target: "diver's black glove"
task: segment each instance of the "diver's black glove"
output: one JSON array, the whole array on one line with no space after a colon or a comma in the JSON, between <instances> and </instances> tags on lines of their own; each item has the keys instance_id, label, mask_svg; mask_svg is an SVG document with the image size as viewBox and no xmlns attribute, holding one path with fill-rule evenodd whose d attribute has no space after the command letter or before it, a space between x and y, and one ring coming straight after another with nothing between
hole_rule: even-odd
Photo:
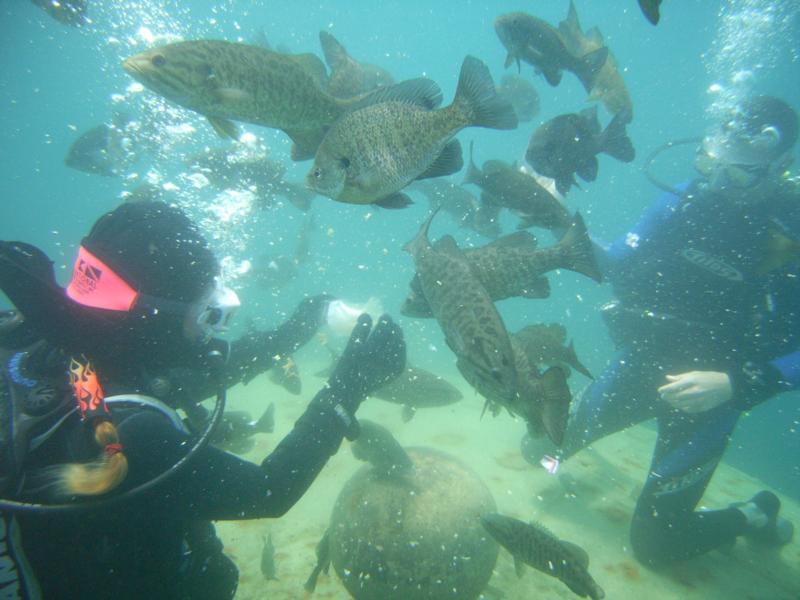
<instances>
[{"instance_id":1,"label":"diver's black glove","mask_svg":"<svg viewBox=\"0 0 800 600\"><path fill-rule=\"evenodd\" d=\"M355 413L363 400L375 390L401 374L406 366L406 347L401 328L387 315L382 315L373 329L371 316L363 313L358 319L347 345L326 386L315 397L309 405L309 409L333 410L342 422L349 440L357 436L358 431Z\"/></svg>"}]
</instances>

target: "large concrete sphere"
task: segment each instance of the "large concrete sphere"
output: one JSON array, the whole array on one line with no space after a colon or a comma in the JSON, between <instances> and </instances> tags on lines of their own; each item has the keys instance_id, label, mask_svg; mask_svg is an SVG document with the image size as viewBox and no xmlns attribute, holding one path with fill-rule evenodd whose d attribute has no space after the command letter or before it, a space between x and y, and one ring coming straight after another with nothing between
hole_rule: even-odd
<instances>
[{"instance_id":1,"label":"large concrete sphere","mask_svg":"<svg viewBox=\"0 0 800 600\"><path fill-rule=\"evenodd\" d=\"M478 516L497 510L490 491L474 472L461 462L442 452L425 448L408 448L408 453L415 465L413 473L403 477L388 477L373 470L372 465L365 465L345 484L334 506L329 533L329 539L332 564L348 591L358 600L470 600L478 597L490 579L498 554L498 546L482 529Z\"/></svg>"}]
</instances>

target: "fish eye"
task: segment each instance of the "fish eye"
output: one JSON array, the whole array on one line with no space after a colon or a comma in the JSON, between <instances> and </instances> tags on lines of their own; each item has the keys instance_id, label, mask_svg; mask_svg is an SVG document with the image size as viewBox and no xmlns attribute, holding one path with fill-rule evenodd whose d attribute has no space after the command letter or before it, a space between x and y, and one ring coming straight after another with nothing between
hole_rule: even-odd
<instances>
[{"instance_id":1,"label":"fish eye","mask_svg":"<svg viewBox=\"0 0 800 600\"><path fill-rule=\"evenodd\" d=\"M314 177L318 179L321 178L322 174L322 170L320 168L316 168L313 173Z\"/></svg>"},{"instance_id":2,"label":"fish eye","mask_svg":"<svg viewBox=\"0 0 800 600\"><path fill-rule=\"evenodd\" d=\"M151 62L153 66L157 67L161 67L165 65L166 63L166 59L163 55L159 54L157 54L152 57Z\"/></svg>"},{"instance_id":3,"label":"fish eye","mask_svg":"<svg viewBox=\"0 0 800 600\"><path fill-rule=\"evenodd\" d=\"M351 164L349 159L345 157L341 157L340 162L341 166L345 169L349 168L350 164Z\"/></svg>"}]
</instances>

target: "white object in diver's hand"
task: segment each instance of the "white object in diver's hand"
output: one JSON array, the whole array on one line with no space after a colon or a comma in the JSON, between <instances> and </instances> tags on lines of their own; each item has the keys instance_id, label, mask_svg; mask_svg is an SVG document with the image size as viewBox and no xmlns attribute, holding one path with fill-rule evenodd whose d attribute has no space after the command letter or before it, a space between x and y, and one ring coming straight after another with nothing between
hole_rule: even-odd
<instances>
[{"instance_id":1,"label":"white object in diver's hand","mask_svg":"<svg viewBox=\"0 0 800 600\"><path fill-rule=\"evenodd\" d=\"M334 300L329 303L326 317L326 321L332 333L342 336L349 336L358 319L361 314L366 313L370 315L375 322L383 312L382 306L379 299L372 297L364 304L348 304L341 300Z\"/></svg>"},{"instance_id":2,"label":"white object in diver's hand","mask_svg":"<svg viewBox=\"0 0 800 600\"><path fill-rule=\"evenodd\" d=\"M732 396L732 385L729 377L726 373L713 371L691 371L674 375L666 375L668 383L658 388L658 392L662 400L667 402L674 408L690 414L700 413L714 408L730 400Z\"/></svg>"}]
</instances>

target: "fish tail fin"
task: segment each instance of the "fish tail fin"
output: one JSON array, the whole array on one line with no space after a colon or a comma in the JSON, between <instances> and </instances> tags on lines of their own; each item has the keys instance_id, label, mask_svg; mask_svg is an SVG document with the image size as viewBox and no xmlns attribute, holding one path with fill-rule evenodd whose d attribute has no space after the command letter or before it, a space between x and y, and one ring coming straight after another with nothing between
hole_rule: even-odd
<instances>
[{"instance_id":1,"label":"fish tail fin","mask_svg":"<svg viewBox=\"0 0 800 600\"><path fill-rule=\"evenodd\" d=\"M630 121L632 117L631 112L626 109L616 114L603 133L600 146L603 152L623 162L632 162L635 157L635 150L626 132L626 126Z\"/></svg>"},{"instance_id":2,"label":"fish tail fin","mask_svg":"<svg viewBox=\"0 0 800 600\"><path fill-rule=\"evenodd\" d=\"M558 446L562 445L567 426L571 396L564 370L556 366L548 369L541 377L542 395L542 421L548 437Z\"/></svg>"},{"instance_id":3,"label":"fish tail fin","mask_svg":"<svg viewBox=\"0 0 800 600\"><path fill-rule=\"evenodd\" d=\"M474 161L474 141L470 141L469 162L463 182L463 184L478 184L481 178L481 172Z\"/></svg>"},{"instance_id":4,"label":"fish tail fin","mask_svg":"<svg viewBox=\"0 0 800 600\"><path fill-rule=\"evenodd\" d=\"M262 415L254 425L253 427L256 432L263 433L271 433L274 431L275 421L275 405L274 402L270 404Z\"/></svg>"},{"instance_id":5,"label":"fish tail fin","mask_svg":"<svg viewBox=\"0 0 800 600\"><path fill-rule=\"evenodd\" d=\"M562 35L569 38L577 39L582 34L582 30L577 13L577 11L573 0L570 0L570 3L567 16L565 20L558 24L558 28Z\"/></svg>"},{"instance_id":6,"label":"fish tail fin","mask_svg":"<svg viewBox=\"0 0 800 600\"><path fill-rule=\"evenodd\" d=\"M431 213L421 227L416 237L412 240L406 243L403 247L404 250L415 256L420 252L430 245L428 235L428 231L431 223L441 207L436 207Z\"/></svg>"},{"instance_id":7,"label":"fish tail fin","mask_svg":"<svg viewBox=\"0 0 800 600\"><path fill-rule=\"evenodd\" d=\"M590 371L581 363L577 356L574 346L574 342L570 340L566 353L566 362L575 368L579 372L588 378L594 380L594 378Z\"/></svg>"},{"instance_id":8,"label":"fish tail fin","mask_svg":"<svg viewBox=\"0 0 800 600\"><path fill-rule=\"evenodd\" d=\"M458 85L453 105L459 107L465 114L467 125L481 127L504 130L515 129L518 124L517 116L511 103L497 95L492 78L487 66L480 60L472 56L467 56L462 64Z\"/></svg>"},{"instance_id":9,"label":"fish tail fin","mask_svg":"<svg viewBox=\"0 0 800 600\"><path fill-rule=\"evenodd\" d=\"M562 267L584 275L597 282L602 282L602 274L596 259L593 245L584 221L580 213L576 212L572 224L558 244L559 249L563 252L563 260Z\"/></svg>"},{"instance_id":10,"label":"fish tail fin","mask_svg":"<svg viewBox=\"0 0 800 600\"><path fill-rule=\"evenodd\" d=\"M335 70L346 64L349 56L346 50L338 40L331 34L325 31L320 31L319 36L320 43L322 48L326 63L331 70Z\"/></svg>"}]
</instances>

